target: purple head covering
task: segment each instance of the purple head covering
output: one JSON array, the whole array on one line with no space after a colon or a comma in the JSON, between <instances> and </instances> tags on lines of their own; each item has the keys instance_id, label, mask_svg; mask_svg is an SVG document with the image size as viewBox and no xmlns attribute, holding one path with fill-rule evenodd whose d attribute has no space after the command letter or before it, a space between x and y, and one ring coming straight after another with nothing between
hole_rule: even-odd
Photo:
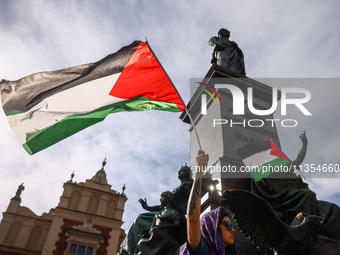
<instances>
[{"instance_id":1,"label":"purple head covering","mask_svg":"<svg viewBox=\"0 0 340 255\"><path fill-rule=\"evenodd\" d=\"M224 208L220 207L207 213L202 216L200 220L202 237L206 244L209 250L210 254L215 255L237 255L237 252L235 243L230 246L225 248L222 233L220 229L219 225L223 218L227 216L229 217ZM184 249L183 255L187 255L187 249Z\"/></svg>"}]
</instances>

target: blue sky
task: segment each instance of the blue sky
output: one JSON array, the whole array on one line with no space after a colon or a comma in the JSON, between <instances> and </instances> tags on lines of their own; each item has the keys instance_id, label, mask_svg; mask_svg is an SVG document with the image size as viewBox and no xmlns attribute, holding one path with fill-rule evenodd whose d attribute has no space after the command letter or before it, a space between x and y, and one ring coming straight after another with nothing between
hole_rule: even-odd
<instances>
[{"instance_id":1,"label":"blue sky","mask_svg":"<svg viewBox=\"0 0 340 255\"><path fill-rule=\"evenodd\" d=\"M130 43L135 40L142 40L146 37L155 53L185 101L188 102L190 95L190 78L203 77L209 69L212 49L207 42L222 26L231 30L231 39L237 42L245 56L247 75L252 78L332 78L340 76L340 19L338 13L339 5L338 1L327 0L322 2L317 0L285 1L260 0L220 1L181 1L177 0L151 1L86 1L1 0L0 5L0 78L14 80L36 72L54 70L96 61ZM40 215L58 204L64 182L70 179L71 172L75 171L75 181L82 182L92 177L101 167L102 159L107 158L106 170L108 181L116 191L120 191L125 182L127 199L125 209L123 229L127 229L135 217L144 211L136 200L146 197L151 205L158 204L160 192L173 189L178 185L177 170L183 164L190 162L190 147L189 126L179 121L179 113L156 112L120 113L109 116L105 121L87 129L33 156L29 156L20 145L10 128L2 109L0 113L0 128L1 132L0 147L1 155L0 159L1 179L0 211L5 211L18 186L24 181L26 188L22 195L22 204ZM321 113L310 123L304 124L293 130L279 129L282 147L287 155L294 158L300 147L298 136L304 129L310 135L310 146L306 160L313 161L313 155L319 155L322 163L340 163L338 155L340 141L337 129L340 119L336 92L327 94L327 89L321 85L313 88L313 95L317 94L322 100L317 101L314 109ZM327 179L308 179L311 188L316 192L319 199L333 201L340 204L340 189L337 178Z\"/></svg>"}]
</instances>

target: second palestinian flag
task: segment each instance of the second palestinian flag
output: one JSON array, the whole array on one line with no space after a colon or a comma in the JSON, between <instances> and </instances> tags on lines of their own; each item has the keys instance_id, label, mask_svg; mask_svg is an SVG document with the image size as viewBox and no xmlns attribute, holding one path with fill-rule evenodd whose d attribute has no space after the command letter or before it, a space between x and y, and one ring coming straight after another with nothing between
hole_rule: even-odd
<instances>
[{"instance_id":1,"label":"second palestinian flag","mask_svg":"<svg viewBox=\"0 0 340 255\"><path fill-rule=\"evenodd\" d=\"M256 142L245 146L236 151L242 160L245 166L252 170L250 173L255 181L258 181L272 174L274 172L269 169L278 169L282 166L285 166L292 161L271 141L260 142Z\"/></svg>"},{"instance_id":2,"label":"second palestinian flag","mask_svg":"<svg viewBox=\"0 0 340 255\"><path fill-rule=\"evenodd\" d=\"M86 64L56 71L38 73L23 78L17 81L5 81L1 94L3 108L12 128L27 152L31 155L79 131L104 119L108 114L123 111L162 110L175 112L184 110L185 106L169 78L152 52L147 43L136 41L131 44L95 63Z\"/></svg>"}]
</instances>

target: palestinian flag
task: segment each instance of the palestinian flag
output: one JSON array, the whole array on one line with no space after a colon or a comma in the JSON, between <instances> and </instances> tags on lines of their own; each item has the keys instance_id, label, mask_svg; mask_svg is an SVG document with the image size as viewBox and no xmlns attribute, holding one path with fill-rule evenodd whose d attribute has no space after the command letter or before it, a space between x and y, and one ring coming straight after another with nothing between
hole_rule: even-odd
<instances>
[{"instance_id":1,"label":"palestinian flag","mask_svg":"<svg viewBox=\"0 0 340 255\"><path fill-rule=\"evenodd\" d=\"M245 146L236 151L237 153L242 160L244 164L250 170L250 173L255 181L258 181L280 170L282 166L286 166L292 161L274 144L272 140L264 142L256 142Z\"/></svg>"},{"instance_id":2,"label":"palestinian flag","mask_svg":"<svg viewBox=\"0 0 340 255\"><path fill-rule=\"evenodd\" d=\"M31 155L85 128L103 120L108 114L113 113L127 111L160 110L175 112L182 111L186 108L172 83L146 42L136 41L129 45L95 63L81 65L56 71L37 73L23 78L17 81L5 81L1 93L2 106L12 128L27 152Z\"/></svg>"}]
</instances>

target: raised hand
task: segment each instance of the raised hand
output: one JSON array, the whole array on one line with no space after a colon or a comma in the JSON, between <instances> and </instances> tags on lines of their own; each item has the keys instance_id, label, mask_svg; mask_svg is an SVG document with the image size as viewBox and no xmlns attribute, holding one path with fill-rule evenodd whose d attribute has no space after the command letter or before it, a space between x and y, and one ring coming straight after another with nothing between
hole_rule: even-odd
<instances>
[{"instance_id":1,"label":"raised hand","mask_svg":"<svg viewBox=\"0 0 340 255\"><path fill-rule=\"evenodd\" d=\"M306 145L308 141L306 136L305 131L299 136L303 144Z\"/></svg>"},{"instance_id":2,"label":"raised hand","mask_svg":"<svg viewBox=\"0 0 340 255\"><path fill-rule=\"evenodd\" d=\"M139 204L140 202L144 210L145 209L148 207L147 203L147 199L145 198L143 199L141 198L138 200Z\"/></svg>"}]
</instances>

